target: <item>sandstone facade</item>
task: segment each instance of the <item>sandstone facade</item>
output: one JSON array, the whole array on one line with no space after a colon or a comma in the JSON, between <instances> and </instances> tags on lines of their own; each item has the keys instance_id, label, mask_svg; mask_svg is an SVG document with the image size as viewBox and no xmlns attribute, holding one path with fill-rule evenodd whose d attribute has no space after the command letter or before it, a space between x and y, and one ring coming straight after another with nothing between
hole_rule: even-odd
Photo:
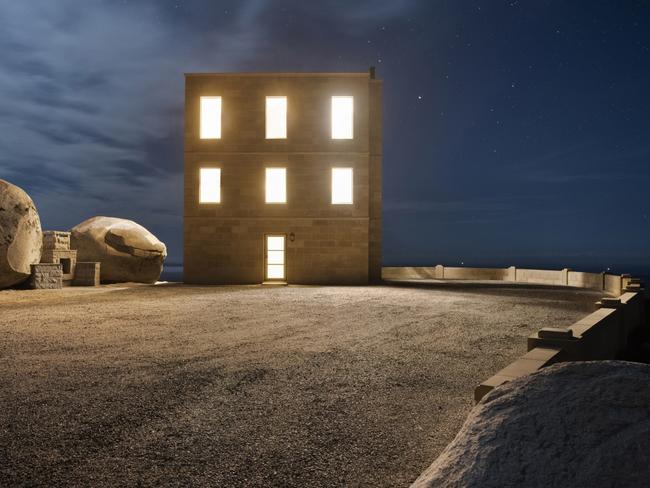
<instances>
[{"instance_id":1,"label":"sandstone facade","mask_svg":"<svg viewBox=\"0 0 650 488\"><path fill-rule=\"evenodd\" d=\"M285 236L284 264L287 283L361 284L381 280L381 113L382 83L367 73L243 73L239 74L186 74L184 214L184 280L193 283L260 283L266 280L266 264L265 235ZM332 96L352 96L354 101L353 139L333 139L331 132L331 110ZM265 100L267 96L284 96L287 100L287 138L265 139ZM200 135L200 98L211 96L221 96L221 138L203 140ZM353 174L353 203L348 205L332 205L332 170L336 167L352 168ZM286 203L271 204L265 203L265 168L286 168ZM221 201L217 203L200 203L200 172L202 168L219 168L221 173Z\"/></svg>"}]
</instances>

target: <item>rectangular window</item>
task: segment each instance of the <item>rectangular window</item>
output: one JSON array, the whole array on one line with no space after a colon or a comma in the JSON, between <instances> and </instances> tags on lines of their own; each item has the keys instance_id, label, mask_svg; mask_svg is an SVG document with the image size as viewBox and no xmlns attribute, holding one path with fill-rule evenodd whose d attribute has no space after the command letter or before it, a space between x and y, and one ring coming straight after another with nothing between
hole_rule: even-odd
<instances>
[{"instance_id":1,"label":"rectangular window","mask_svg":"<svg viewBox=\"0 0 650 488\"><path fill-rule=\"evenodd\" d=\"M285 139L287 136L287 97L283 96L266 96L266 139Z\"/></svg>"},{"instance_id":2,"label":"rectangular window","mask_svg":"<svg viewBox=\"0 0 650 488\"><path fill-rule=\"evenodd\" d=\"M353 168L332 168L332 204L353 204Z\"/></svg>"},{"instance_id":3,"label":"rectangular window","mask_svg":"<svg viewBox=\"0 0 650 488\"><path fill-rule=\"evenodd\" d=\"M200 97L200 139L221 139L221 107L222 109L221 97Z\"/></svg>"},{"instance_id":4,"label":"rectangular window","mask_svg":"<svg viewBox=\"0 0 650 488\"><path fill-rule=\"evenodd\" d=\"M221 194L220 190L221 184L221 170L218 168L200 168L200 203L220 203L221 199Z\"/></svg>"},{"instance_id":5,"label":"rectangular window","mask_svg":"<svg viewBox=\"0 0 650 488\"><path fill-rule=\"evenodd\" d=\"M353 139L353 96L332 96L332 117L331 121L332 127L332 139Z\"/></svg>"},{"instance_id":6,"label":"rectangular window","mask_svg":"<svg viewBox=\"0 0 650 488\"><path fill-rule=\"evenodd\" d=\"M266 168L266 203L286 203L286 168Z\"/></svg>"}]
</instances>

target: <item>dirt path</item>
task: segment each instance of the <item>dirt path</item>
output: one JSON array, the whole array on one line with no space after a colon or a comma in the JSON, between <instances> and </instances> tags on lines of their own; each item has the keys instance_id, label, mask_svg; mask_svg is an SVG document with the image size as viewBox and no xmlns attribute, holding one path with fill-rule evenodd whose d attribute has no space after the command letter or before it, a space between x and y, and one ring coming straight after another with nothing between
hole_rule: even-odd
<instances>
[{"instance_id":1,"label":"dirt path","mask_svg":"<svg viewBox=\"0 0 650 488\"><path fill-rule=\"evenodd\" d=\"M525 337L540 327L567 325L592 310L597 294L583 291L517 287L478 286L393 287L202 287L173 285L0 292L0 486L173 486L258 487L408 486L454 436L472 406L472 388L525 351Z\"/></svg>"}]
</instances>

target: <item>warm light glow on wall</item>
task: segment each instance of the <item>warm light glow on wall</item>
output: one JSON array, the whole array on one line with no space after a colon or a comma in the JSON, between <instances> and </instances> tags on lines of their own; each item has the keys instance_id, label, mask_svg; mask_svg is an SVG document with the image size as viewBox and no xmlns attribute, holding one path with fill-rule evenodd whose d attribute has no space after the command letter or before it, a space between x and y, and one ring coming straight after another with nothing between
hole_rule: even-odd
<instances>
[{"instance_id":1,"label":"warm light glow on wall","mask_svg":"<svg viewBox=\"0 0 650 488\"><path fill-rule=\"evenodd\" d=\"M218 168L200 168L200 203L220 203L221 199L221 170Z\"/></svg>"},{"instance_id":2,"label":"warm light glow on wall","mask_svg":"<svg viewBox=\"0 0 650 488\"><path fill-rule=\"evenodd\" d=\"M266 168L266 203L286 203L286 168Z\"/></svg>"},{"instance_id":3,"label":"warm light glow on wall","mask_svg":"<svg viewBox=\"0 0 650 488\"><path fill-rule=\"evenodd\" d=\"M221 139L221 107L222 109L221 97L209 97L200 97L200 139Z\"/></svg>"},{"instance_id":4,"label":"warm light glow on wall","mask_svg":"<svg viewBox=\"0 0 650 488\"><path fill-rule=\"evenodd\" d=\"M332 204L353 204L353 168L332 168Z\"/></svg>"},{"instance_id":5,"label":"warm light glow on wall","mask_svg":"<svg viewBox=\"0 0 650 488\"><path fill-rule=\"evenodd\" d=\"M266 96L266 139L283 139L287 137L287 97L283 96Z\"/></svg>"},{"instance_id":6,"label":"warm light glow on wall","mask_svg":"<svg viewBox=\"0 0 650 488\"><path fill-rule=\"evenodd\" d=\"M332 96L332 139L353 139L353 96Z\"/></svg>"}]
</instances>

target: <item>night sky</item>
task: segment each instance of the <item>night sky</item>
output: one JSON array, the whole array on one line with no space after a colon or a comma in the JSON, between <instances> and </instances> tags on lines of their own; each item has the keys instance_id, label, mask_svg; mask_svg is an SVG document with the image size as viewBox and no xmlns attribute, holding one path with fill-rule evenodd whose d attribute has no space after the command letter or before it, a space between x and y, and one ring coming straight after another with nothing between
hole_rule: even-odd
<instances>
[{"instance_id":1,"label":"night sky","mask_svg":"<svg viewBox=\"0 0 650 488\"><path fill-rule=\"evenodd\" d=\"M182 254L182 190L183 72L215 71L364 71L374 64L384 85L384 265L408 264L569 266L577 269L634 271L650 264L650 1L486 1L450 0L309 1L303 0L178 1L0 0L0 177L23 187L36 202L45 229L67 229L95 214L130 218L144 225L168 245L170 262L180 262Z\"/></svg>"}]
</instances>

